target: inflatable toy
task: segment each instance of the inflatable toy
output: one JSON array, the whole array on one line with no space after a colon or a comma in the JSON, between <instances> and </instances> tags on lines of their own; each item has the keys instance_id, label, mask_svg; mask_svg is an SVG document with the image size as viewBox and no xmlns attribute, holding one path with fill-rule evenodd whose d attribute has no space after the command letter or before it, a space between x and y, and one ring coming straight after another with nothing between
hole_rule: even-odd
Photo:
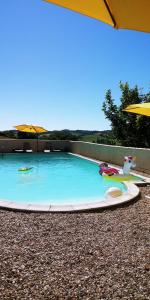
<instances>
[{"instance_id":1,"label":"inflatable toy","mask_svg":"<svg viewBox=\"0 0 150 300\"><path fill-rule=\"evenodd\" d=\"M131 156L125 156L124 159L123 174L125 175L129 175L130 173L131 168L135 168L136 166L135 162L136 158Z\"/></svg>"},{"instance_id":2,"label":"inflatable toy","mask_svg":"<svg viewBox=\"0 0 150 300\"><path fill-rule=\"evenodd\" d=\"M123 192L122 191L122 190L116 187L112 187L110 188L109 188L105 194L106 198L108 196L115 198L121 196Z\"/></svg>"},{"instance_id":3,"label":"inflatable toy","mask_svg":"<svg viewBox=\"0 0 150 300\"><path fill-rule=\"evenodd\" d=\"M130 181L141 181L141 178L137 177L138 176L131 175L117 174L119 175L115 174L111 176L105 175L103 177L104 179L113 181L117 182Z\"/></svg>"},{"instance_id":4,"label":"inflatable toy","mask_svg":"<svg viewBox=\"0 0 150 300\"><path fill-rule=\"evenodd\" d=\"M136 164L135 163L136 158L131 156L125 156L124 159L124 165L122 170L123 174L120 174L118 170L114 168L109 167L107 163L104 162L99 165L99 174L104 176L103 177L103 178L109 180L118 182L129 181L141 181L141 178L138 177L130 174L130 172L131 168L135 168Z\"/></svg>"},{"instance_id":5,"label":"inflatable toy","mask_svg":"<svg viewBox=\"0 0 150 300\"><path fill-rule=\"evenodd\" d=\"M99 168L99 174L102 175L106 175L111 176L115 174L119 174L118 170L114 168L109 167L107 163L101 163L99 166L100 170Z\"/></svg>"},{"instance_id":6,"label":"inflatable toy","mask_svg":"<svg viewBox=\"0 0 150 300\"><path fill-rule=\"evenodd\" d=\"M25 172L29 171L33 169L33 167L24 167L17 170L20 172Z\"/></svg>"}]
</instances>

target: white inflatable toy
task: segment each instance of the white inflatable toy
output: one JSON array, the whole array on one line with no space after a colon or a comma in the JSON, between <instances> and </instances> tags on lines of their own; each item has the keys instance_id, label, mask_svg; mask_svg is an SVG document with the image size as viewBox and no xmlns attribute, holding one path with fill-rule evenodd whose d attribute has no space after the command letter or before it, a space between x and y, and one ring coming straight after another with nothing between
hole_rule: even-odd
<instances>
[{"instance_id":1,"label":"white inflatable toy","mask_svg":"<svg viewBox=\"0 0 150 300\"><path fill-rule=\"evenodd\" d=\"M109 188L105 194L106 197L109 197L107 196L115 198L121 196L123 193L121 189L116 187L113 187Z\"/></svg>"},{"instance_id":2,"label":"white inflatable toy","mask_svg":"<svg viewBox=\"0 0 150 300\"><path fill-rule=\"evenodd\" d=\"M135 160L137 158L130 156L125 156L124 159L123 174L125 175L129 175L130 173L131 168L135 168L136 167Z\"/></svg>"}]
</instances>

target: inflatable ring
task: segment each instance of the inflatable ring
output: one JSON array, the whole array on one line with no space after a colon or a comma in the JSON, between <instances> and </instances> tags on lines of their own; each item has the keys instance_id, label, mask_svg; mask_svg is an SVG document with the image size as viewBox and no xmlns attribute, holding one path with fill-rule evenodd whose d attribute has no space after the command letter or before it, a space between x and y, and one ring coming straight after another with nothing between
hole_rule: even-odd
<instances>
[{"instance_id":1,"label":"inflatable ring","mask_svg":"<svg viewBox=\"0 0 150 300\"><path fill-rule=\"evenodd\" d=\"M110 167L108 167L107 163L102 163L98 166L100 167L99 172L99 174L104 176L107 175L111 176L115 174L119 174L119 171L117 169Z\"/></svg>"},{"instance_id":2,"label":"inflatable ring","mask_svg":"<svg viewBox=\"0 0 150 300\"><path fill-rule=\"evenodd\" d=\"M140 180L141 182L141 178L138 177L133 175L123 175L121 174L119 175L116 174L111 176L107 175L104 175L103 178L107 180L119 182L128 181L138 181Z\"/></svg>"},{"instance_id":3,"label":"inflatable ring","mask_svg":"<svg viewBox=\"0 0 150 300\"><path fill-rule=\"evenodd\" d=\"M26 167L18 169L19 172L26 172L31 170L32 169L34 168L32 167Z\"/></svg>"}]
</instances>

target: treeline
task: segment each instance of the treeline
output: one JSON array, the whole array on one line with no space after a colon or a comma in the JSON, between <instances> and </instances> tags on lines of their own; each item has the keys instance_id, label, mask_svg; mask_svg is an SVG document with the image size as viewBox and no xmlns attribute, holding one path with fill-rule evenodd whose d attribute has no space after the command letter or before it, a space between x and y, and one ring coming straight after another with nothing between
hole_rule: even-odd
<instances>
[{"instance_id":1,"label":"treeline","mask_svg":"<svg viewBox=\"0 0 150 300\"><path fill-rule=\"evenodd\" d=\"M112 138L112 142L114 139L114 144L126 146L150 148L150 117L142 115L136 115L138 114L124 112L123 109L132 104L139 104L143 103L150 102L150 92L146 93L143 93L143 90L138 88L137 86L130 88L128 82L124 83L120 82L119 86L121 91L120 104L117 105L115 100L112 98L112 94L110 89L106 91L105 99L102 106L102 109L106 117L110 121L112 132L111 130Z\"/></svg>"},{"instance_id":2,"label":"treeline","mask_svg":"<svg viewBox=\"0 0 150 300\"><path fill-rule=\"evenodd\" d=\"M39 139L54 140L66 140L79 141L83 141L95 143L110 144L114 145L114 138L112 135L111 131L108 130L104 131L100 131L80 130L70 130L66 129L64 130L58 131L56 130L47 132L38 136ZM4 131L0 133L1 138L6 138L25 139L35 139L38 137L34 134L28 133L16 131L17 130L12 130L8 131Z\"/></svg>"}]
</instances>

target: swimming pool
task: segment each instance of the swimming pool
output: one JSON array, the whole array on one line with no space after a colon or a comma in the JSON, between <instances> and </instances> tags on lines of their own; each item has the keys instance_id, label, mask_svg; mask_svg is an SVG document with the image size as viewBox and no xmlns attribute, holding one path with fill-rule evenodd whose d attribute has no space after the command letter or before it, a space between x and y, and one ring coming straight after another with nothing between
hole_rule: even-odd
<instances>
[{"instance_id":1,"label":"swimming pool","mask_svg":"<svg viewBox=\"0 0 150 300\"><path fill-rule=\"evenodd\" d=\"M36 154L32 153L18 154L5 154L0 156L0 199L11 201L18 203L50 205L73 204L89 203L97 201L103 201L105 192L107 191L109 187L118 187L125 191L127 190L124 184L105 180L98 174L98 164L73 155L67 153L57 152L59 153L52 152L50 153L42 153ZM17 170L23 167L33 167L29 172L21 172Z\"/></svg>"}]
</instances>

